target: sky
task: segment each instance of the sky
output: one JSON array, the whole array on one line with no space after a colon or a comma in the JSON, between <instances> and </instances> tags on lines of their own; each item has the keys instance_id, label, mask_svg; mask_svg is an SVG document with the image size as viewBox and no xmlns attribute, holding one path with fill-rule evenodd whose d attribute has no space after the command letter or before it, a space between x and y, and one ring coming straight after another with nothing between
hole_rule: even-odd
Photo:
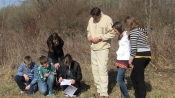
<instances>
[{"instance_id":1,"label":"sky","mask_svg":"<svg viewBox=\"0 0 175 98\"><path fill-rule=\"evenodd\" d=\"M9 5L15 4L16 5L20 4L20 1L25 1L23 0L0 0L0 8L5 7Z\"/></svg>"}]
</instances>

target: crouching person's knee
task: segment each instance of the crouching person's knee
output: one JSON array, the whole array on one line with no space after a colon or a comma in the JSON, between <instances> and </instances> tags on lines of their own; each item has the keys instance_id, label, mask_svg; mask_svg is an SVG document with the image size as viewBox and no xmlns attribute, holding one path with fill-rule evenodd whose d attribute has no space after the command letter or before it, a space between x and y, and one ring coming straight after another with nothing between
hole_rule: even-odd
<instances>
[{"instance_id":1,"label":"crouching person's knee","mask_svg":"<svg viewBox=\"0 0 175 98\"><path fill-rule=\"evenodd\" d=\"M45 94L47 94L47 90L46 89L43 89L39 90L41 94L47 95Z\"/></svg>"}]
</instances>

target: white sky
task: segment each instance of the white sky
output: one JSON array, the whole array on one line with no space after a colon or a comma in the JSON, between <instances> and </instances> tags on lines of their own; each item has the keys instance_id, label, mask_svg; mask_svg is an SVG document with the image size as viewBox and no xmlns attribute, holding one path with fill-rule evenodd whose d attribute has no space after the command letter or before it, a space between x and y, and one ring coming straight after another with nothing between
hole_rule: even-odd
<instances>
[{"instance_id":1,"label":"white sky","mask_svg":"<svg viewBox=\"0 0 175 98\"><path fill-rule=\"evenodd\" d=\"M0 0L0 8L5 7L9 5L15 4L16 5L20 4L20 1L24 1L22 0Z\"/></svg>"}]
</instances>

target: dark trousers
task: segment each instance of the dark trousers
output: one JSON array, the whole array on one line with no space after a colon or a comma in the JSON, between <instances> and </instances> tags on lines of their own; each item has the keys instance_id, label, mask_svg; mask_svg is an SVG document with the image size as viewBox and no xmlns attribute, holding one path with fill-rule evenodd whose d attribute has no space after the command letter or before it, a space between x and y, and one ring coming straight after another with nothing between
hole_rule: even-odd
<instances>
[{"instance_id":1,"label":"dark trousers","mask_svg":"<svg viewBox=\"0 0 175 98\"><path fill-rule=\"evenodd\" d=\"M29 90L25 90L26 86L30 84L31 80L30 80L27 82L26 82L24 77L22 76L20 76L16 75L15 78L14 78L18 86L21 90L26 92L28 94L33 94L37 89L37 84L32 85Z\"/></svg>"},{"instance_id":2,"label":"dark trousers","mask_svg":"<svg viewBox=\"0 0 175 98\"><path fill-rule=\"evenodd\" d=\"M133 86L135 90L135 98L146 98L146 88L144 78L144 72L146 67L150 61L150 59L148 58L134 58L133 63L134 67L131 73L131 81L132 79Z\"/></svg>"}]
</instances>

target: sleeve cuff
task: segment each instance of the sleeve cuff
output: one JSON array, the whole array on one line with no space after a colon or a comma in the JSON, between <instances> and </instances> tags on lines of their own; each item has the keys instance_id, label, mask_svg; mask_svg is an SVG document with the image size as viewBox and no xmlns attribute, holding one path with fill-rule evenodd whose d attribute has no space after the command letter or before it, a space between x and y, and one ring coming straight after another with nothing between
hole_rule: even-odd
<instances>
[{"instance_id":1,"label":"sleeve cuff","mask_svg":"<svg viewBox=\"0 0 175 98\"><path fill-rule=\"evenodd\" d=\"M135 58L132 56L130 56L129 60L133 60Z\"/></svg>"}]
</instances>

